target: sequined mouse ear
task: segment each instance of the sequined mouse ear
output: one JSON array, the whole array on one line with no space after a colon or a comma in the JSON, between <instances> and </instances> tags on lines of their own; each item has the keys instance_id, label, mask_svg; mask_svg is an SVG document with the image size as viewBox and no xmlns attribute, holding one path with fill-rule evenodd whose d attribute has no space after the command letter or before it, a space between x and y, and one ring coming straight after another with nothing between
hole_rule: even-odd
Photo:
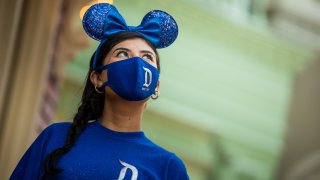
<instances>
[{"instance_id":1,"label":"sequined mouse ear","mask_svg":"<svg viewBox=\"0 0 320 180\"><path fill-rule=\"evenodd\" d=\"M100 41L104 39L104 31L107 15L111 13L115 13L119 14L115 7L113 5L106 3L99 3L90 7L85 13L82 20L83 27L86 33L92 38L98 41Z\"/></svg>"},{"instance_id":2,"label":"sequined mouse ear","mask_svg":"<svg viewBox=\"0 0 320 180\"><path fill-rule=\"evenodd\" d=\"M160 30L158 34L157 40L155 40L152 42L156 48L164 48L170 46L176 39L178 35L178 26L176 22L172 16L165 12L160 10L153 10L146 14L143 19L141 24L145 24L151 22L155 23L159 26Z\"/></svg>"},{"instance_id":3,"label":"sequined mouse ear","mask_svg":"<svg viewBox=\"0 0 320 180\"><path fill-rule=\"evenodd\" d=\"M110 4L106 3L99 3L90 7L85 13L83 17L83 26L87 34L94 39L100 41L105 40L109 37L113 35L121 32L130 31L139 33L152 43L156 48L164 48L170 45L174 42L178 35L178 27L176 21L167 13L159 10L155 10L150 12L145 15L140 25L136 27L137 26L128 26L125 21L125 20L120 14L115 7Z\"/></svg>"}]
</instances>

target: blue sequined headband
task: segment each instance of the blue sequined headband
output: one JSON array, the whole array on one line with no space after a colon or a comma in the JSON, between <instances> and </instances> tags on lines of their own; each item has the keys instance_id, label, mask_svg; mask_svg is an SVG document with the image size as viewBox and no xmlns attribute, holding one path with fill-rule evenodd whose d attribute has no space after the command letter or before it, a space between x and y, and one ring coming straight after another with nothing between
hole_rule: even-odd
<instances>
[{"instance_id":1,"label":"blue sequined headband","mask_svg":"<svg viewBox=\"0 0 320 180\"><path fill-rule=\"evenodd\" d=\"M99 46L96 51L93 64L93 68L96 69L96 63L97 55L100 49L102 44L112 35L116 34L120 32L130 31L139 33L143 36L153 44L155 48L164 48L169 46L174 42L178 35L178 27L176 22L171 15L165 12L158 10L151 11L144 16L140 25L138 26L128 26L125 21L125 20L113 5L106 3L99 3L90 7L85 13L82 20L84 29L89 36L96 40L101 41Z\"/></svg>"}]
</instances>

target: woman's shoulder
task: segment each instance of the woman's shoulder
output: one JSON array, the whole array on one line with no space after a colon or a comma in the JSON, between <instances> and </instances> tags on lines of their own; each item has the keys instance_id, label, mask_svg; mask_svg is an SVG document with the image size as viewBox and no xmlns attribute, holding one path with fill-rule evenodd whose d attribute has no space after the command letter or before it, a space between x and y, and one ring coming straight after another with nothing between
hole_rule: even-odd
<instances>
[{"instance_id":1,"label":"woman's shoulder","mask_svg":"<svg viewBox=\"0 0 320 180\"><path fill-rule=\"evenodd\" d=\"M73 122L56 122L54 123L53 123L46 128L46 129L55 130L59 130L57 131L61 130L68 129L72 123Z\"/></svg>"},{"instance_id":2,"label":"woman's shoulder","mask_svg":"<svg viewBox=\"0 0 320 180\"><path fill-rule=\"evenodd\" d=\"M182 165L183 167L183 163L179 156L176 155L176 154L169 150L155 143L149 139L148 140L148 146L152 148L154 152L155 152L162 155L163 160L166 159L167 159L169 165L177 166Z\"/></svg>"},{"instance_id":3,"label":"woman's shoulder","mask_svg":"<svg viewBox=\"0 0 320 180\"><path fill-rule=\"evenodd\" d=\"M56 141L60 141L64 142L67 135L68 131L69 128L72 123L70 122L56 122L58 123L53 123L44 129L40 134L36 140L37 142L37 139L42 139L46 144L50 144L51 141L58 142Z\"/></svg>"},{"instance_id":4,"label":"woman's shoulder","mask_svg":"<svg viewBox=\"0 0 320 180\"><path fill-rule=\"evenodd\" d=\"M65 134L62 132L67 132L69 128L72 123L70 122L55 122L57 123L53 123L44 129L41 133L42 134L50 135L55 134L62 134L60 133Z\"/></svg>"},{"instance_id":5,"label":"woman's shoulder","mask_svg":"<svg viewBox=\"0 0 320 180\"><path fill-rule=\"evenodd\" d=\"M71 123L69 122L64 122L60 123L54 123L45 128L34 141L25 153L19 162L17 166L12 174L10 179L40 179L41 173L43 172L41 167L47 154L51 153L55 149L64 145L66 136Z\"/></svg>"},{"instance_id":6,"label":"woman's shoulder","mask_svg":"<svg viewBox=\"0 0 320 180\"><path fill-rule=\"evenodd\" d=\"M189 179L187 171L184 163L182 159L177 155L169 150L162 147L154 143L152 143L155 148L156 148L158 153L162 155L159 156L161 157L160 159L165 162L166 167L165 176L170 179L188 180Z\"/></svg>"},{"instance_id":7,"label":"woman's shoulder","mask_svg":"<svg viewBox=\"0 0 320 180\"><path fill-rule=\"evenodd\" d=\"M148 152L145 152L146 156L151 156L147 159L154 159L153 163L156 164L162 164L165 168L163 173L165 177L164 179L176 179L187 180L189 179L185 165L181 158L170 150L163 147L155 143L149 139L147 137L147 142L143 145L147 146L143 149Z\"/></svg>"},{"instance_id":8,"label":"woman's shoulder","mask_svg":"<svg viewBox=\"0 0 320 180\"><path fill-rule=\"evenodd\" d=\"M188 180L189 180L189 176L188 175L187 170L183 161L178 156L173 153L172 154L168 162L167 167L166 175L167 179Z\"/></svg>"},{"instance_id":9,"label":"woman's shoulder","mask_svg":"<svg viewBox=\"0 0 320 180\"><path fill-rule=\"evenodd\" d=\"M154 141L147 137L145 137L145 142L144 140L142 144L148 148L146 149L152 149L156 152L158 153L165 154L169 157L173 155L173 153L172 152L168 150L156 143Z\"/></svg>"}]
</instances>

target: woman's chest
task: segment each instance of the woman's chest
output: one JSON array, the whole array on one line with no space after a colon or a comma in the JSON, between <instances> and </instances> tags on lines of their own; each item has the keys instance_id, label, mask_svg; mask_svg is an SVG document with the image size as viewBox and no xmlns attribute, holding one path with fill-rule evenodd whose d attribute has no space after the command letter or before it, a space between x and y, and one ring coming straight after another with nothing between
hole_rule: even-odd
<instances>
[{"instance_id":1,"label":"woman's chest","mask_svg":"<svg viewBox=\"0 0 320 180\"><path fill-rule=\"evenodd\" d=\"M106 148L102 147L98 148L92 147L79 147L75 146L74 148L62 157L58 163L58 167L65 170L57 176L56 179L108 179L113 180L118 179L131 180L142 179L140 180L149 179L155 180L159 179L163 179L166 169L165 164L165 159L152 154L151 152L144 151L136 147L112 147Z\"/></svg>"}]
</instances>

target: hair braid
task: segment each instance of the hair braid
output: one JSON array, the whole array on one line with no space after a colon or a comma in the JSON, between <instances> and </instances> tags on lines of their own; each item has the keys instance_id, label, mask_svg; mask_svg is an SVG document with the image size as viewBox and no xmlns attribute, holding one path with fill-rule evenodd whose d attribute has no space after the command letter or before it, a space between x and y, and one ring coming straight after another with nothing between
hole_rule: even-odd
<instances>
[{"instance_id":1,"label":"hair braid","mask_svg":"<svg viewBox=\"0 0 320 180\"><path fill-rule=\"evenodd\" d=\"M59 148L55 150L46 157L45 162L45 173L48 175L53 175L63 170L56 167L58 158L69 151L73 146L83 130L84 130L88 122L91 120L97 119L101 116L103 108L104 95L96 92L95 91L94 87L87 76L87 83L91 84L85 87L84 92L88 92L83 94L82 98L81 103L76 114L73 119L73 123L70 126L67 136L66 141L64 146Z\"/></svg>"}]
</instances>

